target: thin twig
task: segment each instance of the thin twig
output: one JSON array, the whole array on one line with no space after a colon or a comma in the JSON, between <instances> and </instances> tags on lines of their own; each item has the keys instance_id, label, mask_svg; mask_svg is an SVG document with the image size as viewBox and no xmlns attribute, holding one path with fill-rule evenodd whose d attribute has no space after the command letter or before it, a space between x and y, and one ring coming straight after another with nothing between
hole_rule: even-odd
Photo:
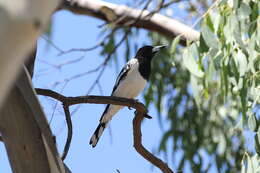
<instances>
[{"instance_id":1,"label":"thin twig","mask_svg":"<svg viewBox=\"0 0 260 173\"><path fill-rule=\"evenodd\" d=\"M87 72L80 73L60 81L57 81L52 84L51 83L52 87L54 87L61 83L70 81L77 78L82 77L86 75L97 71L101 69L102 68L101 72L100 73L92 85L87 93L88 94L92 91L99 81L105 69L104 69L111 57L117 49L123 42L127 37L130 31L130 28L128 28L121 40L117 43L110 53L107 56L101 65L100 65L96 68ZM97 48L104 45L104 41L107 39L117 31L117 30L121 27L117 26L107 35L106 35L102 41L92 47L88 48L74 48L67 50L63 50L58 47L47 38L43 37L43 39L44 39L50 43L59 52L58 56L68 53L76 51L89 51ZM151 0L147 1L137 18L125 24L124 26L128 27L138 22L142 16L144 11L146 10L151 2ZM171 1L169 2L164 4L164 0L159 5L157 9L147 14L144 18L151 16L155 13L168 6L172 4L175 1ZM63 63L59 65L51 65L57 68L61 68L61 66L65 64ZM121 20L119 19L125 18L122 16L113 23L115 24ZM71 62L75 62L73 59ZM68 64L66 61L65 65ZM76 62L78 61L77 59Z\"/></svg>"},{"instance_id":2,"label":"thin twig","mask_svg":"<svg viewBox=\"0 0 260 173\"><path fill-rule=\"evenodd\" d=\"M147 9L152 0L148 0L146 4L144 6L137 18L133 20L128 22L125 24L123 25L125 26L129 26L135 24L139 21L142 16L143 12ZM117 19L114 23L115 24L117 24L124 20L127 16L127 14L126 14L122 16Z\"/></svg>"},{"instance_id":3,"label":"thin twig","mask_svg":"<svg viewBox=\"0 0 260 173\"><path fill-rule=\"evenodd\" d=\"M63 107L66 119L67 124L68 132L66 143L64 148L62 157L61 158L62 160L66 160L65 159L68 153L70 146L72 138L73 132L72 122L70 113L68 105L66 105L66 102L63 102Z\"/></svg>"},{"instance_id":4,"label":"thin twig","mask_svg":"<svg viewBox=\"0 0 260 173\"><path fill-rule=\"evenodd\" d=\"M101 85L99 81L97 84L99 91L100 95L104 95L104 93Z\"/></svg>"},{"instance_id":5,"label":"thin twig","mask_svg":"<svg viewBox=\"0 0 260 173\"><path fill-rule=\"evenodd\" d=\"M51 87L55 87L60 84L66 82L70 82L68 81L74 80L76 79L84 76L98 71L103 65L103 63L102 63L95 68L85 72L77 74L72 76L59 81L56 81L51 84L50 83Z\"/></svg>"},{"instance_id":6,"label":"thin twig","mask_svg":"<svg viewBox=\"0 0 260 173\"><path fill-rule=\"evenodd\" d=\"M91 51L99 47L99 46L103 46L103 41L89 48L74 48L62 51L57 55L60 56L61 56L61 55L73 52L84 52Z\"/></svg>"},{"instance_id":7,"label":"thin twig","mask_svg":"<svg viewBox=\"0 0 260 173\"><path fill-rule=\"evenodd\" d=\"M49 123L50 126L53 119L55 112L56 109L58 105L58 103L56 100L54 107L54 109L51 116ZM63 92L65 88L68 83L69 82L65 82L65 83L60 91L62 93Z\"/></svg>"},{"instance_id":8,"label":"thin twig","mask_svg":"<svg viewBox=\"0 0 260 173\"><path fill-rule=\"evenodd\" d=\"M57 46L57 45L53 43L53 41L49 39L46 35L43 35L39 38L42 38L44 40L52 46L53 46L54 49L59 52L63 52L63 50Z\"/></svg>"},{"instance_id":9,"label":"thin twig","mask_svg":"<svg viewBox=\"0 0 260 173\"><path fill-rule=\"evenodd\" d=\"M108 62L111 58L113 54L117 49L123 42L127 37L130 31L129 28L124 34L124 35L121 39L115 46L112 50L107 56L101 65L103 66L102 70L100 72L94 82L89 89L87 93L87 95L91 93L94 88L99 82L99 81L105 70L105 68ZM100 67L101 66L97 67L100 68Z\"/></svg>"}]
</instances>

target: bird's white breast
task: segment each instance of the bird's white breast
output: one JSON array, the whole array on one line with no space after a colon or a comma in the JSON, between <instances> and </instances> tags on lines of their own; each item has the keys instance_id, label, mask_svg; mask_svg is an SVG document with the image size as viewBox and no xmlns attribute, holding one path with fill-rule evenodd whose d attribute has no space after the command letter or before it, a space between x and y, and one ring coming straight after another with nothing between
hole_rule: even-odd
<instances>
[{"instance_id":1,"label":"bird's white breast","mask_svg":"<svg viewBox=\"0 0 260 173\"><path fill-rule=\"evenodd\" d=\"M129 71L125 77L119 84L115 91L113 92L112 96L115 96L129 98L134 98L139 95L139 93L143 91L147 82L140 74L138 68L139 64L137 59L133 59L129 62L131 65L131 67ZM114 105L110 105L108 109L106 114L103 117L101 121L102 122L107 122L124 106Z\"/></svg>"},{"instance_id":2,"label":"bird's white breast","mask_svg":"<svg viewBox=\"0 0 260 173\"><path fill-rule=\"evenodd\" d=\"M131 63L131 67L125 78L120 83L117 89L114 91L113 96L123 97L128 98L134 98L139 95L140 92L144 89L147 82L140 74L138 68L139 64L137 59L133 59L129 62Z\"/></svg>"}]
</instances>

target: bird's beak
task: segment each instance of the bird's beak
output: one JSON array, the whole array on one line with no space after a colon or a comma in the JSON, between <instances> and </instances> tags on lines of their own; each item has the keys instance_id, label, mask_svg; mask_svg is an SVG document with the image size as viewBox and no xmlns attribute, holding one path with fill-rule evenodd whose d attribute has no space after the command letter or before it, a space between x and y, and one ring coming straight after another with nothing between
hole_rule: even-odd
<instances>
[{"instance_id":1,"label":"bird's beak","mask_svg":"<svg viewBox=\"0 0 260 173\"><path fill-rule=\"evenodd\" d=\"M152 51L154 54L165 48L169 47L165 45L161 45L159 46L155 46L152 50Z\"/></svg>"}]
</instances>

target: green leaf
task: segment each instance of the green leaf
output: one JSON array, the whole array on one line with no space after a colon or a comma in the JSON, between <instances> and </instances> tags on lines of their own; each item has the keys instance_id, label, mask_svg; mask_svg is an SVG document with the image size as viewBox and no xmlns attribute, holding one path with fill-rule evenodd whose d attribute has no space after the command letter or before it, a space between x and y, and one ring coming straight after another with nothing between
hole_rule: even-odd
<instances>
[{"instance_id":1,"label":"green leaf","mask_svg":"<svg viewBox=\"0 0 260 173\"><path fill-rule=\"evenodd\" d=\"M251 14L251 10L250 6L244 3L242 3L241 2L240 7L238 10L238 16L240 20L243 19L247 18Z\"/></svg>"},{"instance_id":2,"label":"green leaf","mask_svg":"<svg viewBox=\"0 0 260 173\"><path fill-rule=\"evenodd\" d=\"M218 70L221 68L221 62L224 56L225 55L221 52L217 52L219 53L214 57L213 61L215 69Z\"/></svg>"},{"instance_id":3,"label":"green leaf","mask_svg":"<svg viewBox=\"0 0 260 173\"><path fill-rule=\"evenodd\" d=\"M222 18L219 13L214 13L212 14L213 18L213 22L214 20L213 24L215 31L217 34L221 21Z\"/></svg>"},{"instance_id":4,"label":"green leaf","mask_svg":"<svg viewBox=\"0 0 260 173\"><path fill-rule=\"evenodd\" d=\"M237 68L239 72L240 77L244 76L247 71L248 68L247 63L248 65L247 60L247 58L246 57L241 50L238 50L238 51L235 57L234 57L237 67Z\"/></svg>"},{"instance_id":5,"label":"green leaf","mask_svg":"<svg viewBox=\"0 0 260 173\"><path fill-rule=\"evenodd\" d=\"M250 114L248 120L248 125L250 130L256 132L258 128L258 125L256 117L252 112L251 116Z\"/></svg>"},{"instance_id":6,"label":"green leaf","mask_svg":"<svg viewBox=\"0 0 260 173\"><path fill-rule=\"evenodd\" d=\"M256 173L256 170L258 166L258 163L254 160L257 158L253 156L253 157L251 156L246 152L243 158L242 163L242 168L241 172L244 173Z\"/></svg>"},{"instance_id":7,"label":"green leaf","mask_svg":"<svg viewBox=\"0 0 260 173\"><path fill-rule=\"evenodd\" d=\"M225 42L229 42L233 41L234 37L233 39L233 31L232 33L230 25L232 24L229 25L225 25L223 28L223 34L225 37ZM226 21L229 23L227 24L231 23L230 20Z\"/></svg>"},{"instance_id":8,"label":"green leaf","mask_svg":"<svg viewBox=\"0 0 260 173\"><path fill-rule=\"evenodd\" d=\"M229 84L228 75L228 67L224 65L222 67L222 77L221 75L222 79L222 85L225 97L227 97L228 93Z\"/></svg>"},{"instance_id":9,"label":"green leaf","mask_svg":"<svg viewBox=\"0 0 260 173\"><path fill-rule=\"evenodd\" d=\"M204 72L200 69L196 61L193 56L194 52L193 53L191 48L188 48L184 50L183 57L183 61L184 65L190 72L191 73L196 76L202 78L204 76Z\"/></svg>"},{"instance_id":10,"label":"green leaf","mask_svg":"<svg viewBox=\"0 0 260 173\"><path fill-rule=\"evenodd\" d=\"M257 135L257 141L260 147L260 128L258 128Z\"/></svg>"},{"instance_id":11,"label":"green leaf","mask_svg":"<svg viewBox=\"0 0 260 173\"><path fill-rule=\"evenodd\" d=\"M219 43L217 39L215 34L209 29L209 26L205 25L207 26L203 26L201 29L201 32L202 36L205 41L207 45L208 46L212 48L218 49L219 47Z\"/></svg>"},{"instance_id":12,"label":"green leaf","mask_svg":"<svg viewBox=\"0 0 260 173\"><path fill-rule=\"evenodd\" d=\"M106 45L104 46L102 52L101 50L101 55L106 55L104 54L112 53L110 52L114 49L115 43L114 37L111 37L108 42L109 43L104 44Z\"/></svg>"},{"instance_id":13,"label":"green leaf","mask_svg":"<svg viewBox=\"0 0 260 173\"><path fill-rule=\"evenodd\" d=\"M166 151L166 145L167 141L172 134L172 130L168 130L170 131L165 132L163 136L159 147L159 151Z\"/></svg>"},{"instance_id":14,"label":"green leaf","mask_svg":"<svg viewBox=\"0 0 260 173\"><path fill-rule=\"evenodd\" d=\"M244 124L246 120L247 104L246 100L247 96L247 88L246 83L244 78L243 80L243 84L242 84L243 86L241 90L240 89L240 94L241 106L242 110L243 124Z\"/></svg>"},{"instance_id":15,"label":"green leaf","mask_svg":"<svg viewBox=\"0 0 260 173\"><path fill-rule=\"evenodd\" d=\"M201 91L200 87L201 88L198 81L198 77L197 79L196 77L192 75L190 79L192 91L193 91L193 95L196 103L199 108L200 106L201 101L201 97L200 95Z\"/></svg>"},{"instance_id":16,"label":"green leaf","mask_svg":"<svg viewBox=\"0 0 260 173\"><path fill-rule=\"evenodd\" d=\"M176 48L180 40L181 36L180 35L176 37L175 38L172 42L170 50L170 54L172 55L173 54L176 52Z\"/></svg>"},{"instance_id":17,"label":"green leaf","mask_svg":"<svg viewBox=\"0 0 260 173\"><path fill-rule=\"evenodd\" d=\"M199 49L200 52L203 53L208 51L209 49L209 48L206 43L202 35L200 35Z\"/></svg>"},{"instance_id":18,"label":"green leaf","mask_svg":"<svg viewBox=\"0 0 260 173\"><path fill-rule=\"evenodd\" d=\"M260 133L259 132L257 132L257 134L255 135L254 142L255 142L255 150L256 150L256 152L260 156ZM260 128L259 128L260 129ZM259 131L259 130L258 131Z\"/></svg>"},{"instance_id":19,"label":"green leaf","mask_svg":"<svg viewBox=\"0 0 260 173\"><path fill-rule=\"evenodd\" d=\"M206 23L209 28L213 33L214 31L214 25L209 14L208 14L205 19L206 21Z\"/></svg>"},{"instance_id":20,"label":"green leaf","mask_svg":"<svg viewBox=\"0 0 260 173\"><path fill-rule=\"evenodd\" d=\"M256 3L251 2L251 7L252 11L250 17L250 19L252 22L249 29L249 34L251 35L256 31L257 27L257 18L259 15L258 4Z\"/></svg>"}]
</instances>

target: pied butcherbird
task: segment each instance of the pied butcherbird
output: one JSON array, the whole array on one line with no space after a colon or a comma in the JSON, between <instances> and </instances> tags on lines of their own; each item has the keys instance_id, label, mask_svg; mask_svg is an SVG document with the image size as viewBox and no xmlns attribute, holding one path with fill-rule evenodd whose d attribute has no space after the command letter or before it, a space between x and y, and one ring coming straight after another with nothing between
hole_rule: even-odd
<instances>
[{"instance_id":1,"label":"pied butcherbird","mask_svg":"<svg viewBox=\"0 0 260 173\"><path fill-rule=\"evenodd\" d=\"M165 44L161 46L145 46L141 48L137 51L136 56L127 62L127 63L120 72L116 80L111 96L114 96L128 98L134 98L139 95L139 93L143 91L148 80L151 72L151 61L155 54L162 49L166 47ZM115 105L108 104L105 109L100 119L100 122L91 138L89 144L95 147L104 130L107 126L109 122L112 118L123 106Z\"/></svg>"}]
</instances>

